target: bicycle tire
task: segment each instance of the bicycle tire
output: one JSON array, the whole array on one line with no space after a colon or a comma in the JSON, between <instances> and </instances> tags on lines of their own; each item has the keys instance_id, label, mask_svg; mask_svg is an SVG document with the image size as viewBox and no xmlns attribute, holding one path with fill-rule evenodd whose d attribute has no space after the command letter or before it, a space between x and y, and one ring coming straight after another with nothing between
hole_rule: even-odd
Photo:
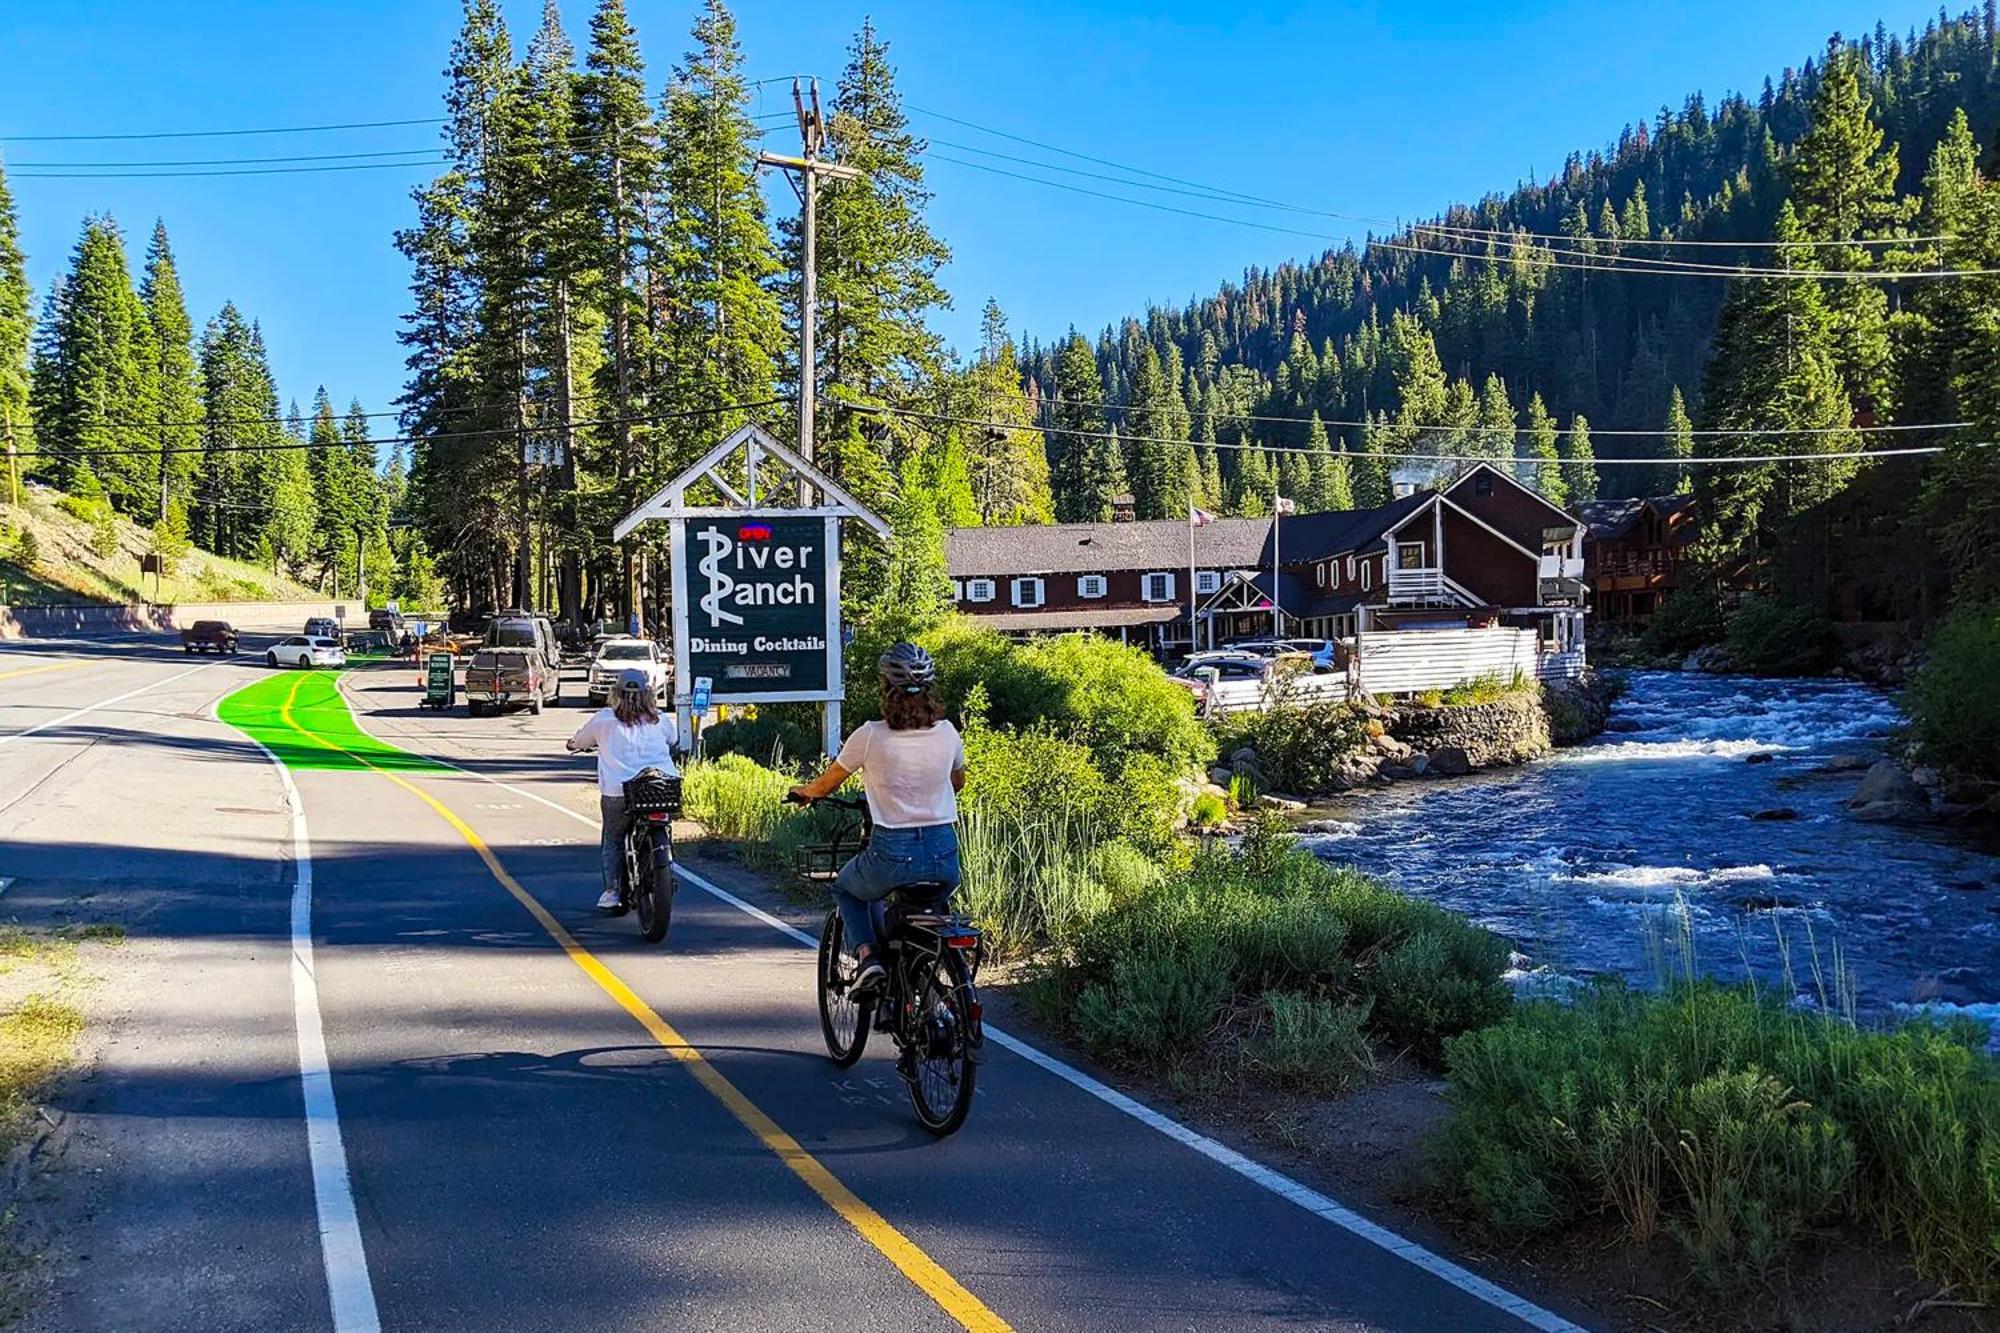
<instances>
[{"instance_id":1,"label":"bicycle tire","mask_svg":"<svg viewBox=\"0 0 2000 1333\"><path fill-rule=\"evenodd\" d=\"M651 829L644 832L645 845L636 857L639 879L634 891L643 941L650 943L660 943L667 935L671 924L673 889L670 870L667 882L663 883L653 840L660 835Z\"/></svg>"},{"instance_id":2,"label":"bicycle tire","mask_svg":"<svg viewBox=\"0 0 2000 1333\"><path fill-rule=\"evenodd\" d=\"M941 986L938 973L933 973L927 984L926 1017L922 1032L910 1034L914 1040L928 1043L934 1034L928 1017L935 1014L934 1005L943 1007L948 1030L934 1033L944 1039L948 1048L942 1056L932 1056L927 1048L915 1052L915 1074L906 1080L912 1104L921 1125L940 1139L957 1131L968 1117L975 1093L978 1064L973 1050L975 1035L965 1004L974 996L969 968L958 951L946 949L938 967L948 985ZM932 1093L945 1094L948 1088L949 1099L939 1106ZM936 1077L927 1081L926 1072L934 1072Z\"/></svg>"},{"instance_id":3,"label":"bicycle tire","mask_svg":"<svg viewBox=\"0 0 2000 1333\"><path fill-rule=\"evenodd\" d=\"M829 1055L836 1067L844 1069L852 1066L864 1052L872 1022L873 999L854 1000L847 998L847 990L857 969L844 960L842 924L837 908L829 911L821 933L818 958L818 1004L823 1035Z\"/></svg>"}]
</instances>

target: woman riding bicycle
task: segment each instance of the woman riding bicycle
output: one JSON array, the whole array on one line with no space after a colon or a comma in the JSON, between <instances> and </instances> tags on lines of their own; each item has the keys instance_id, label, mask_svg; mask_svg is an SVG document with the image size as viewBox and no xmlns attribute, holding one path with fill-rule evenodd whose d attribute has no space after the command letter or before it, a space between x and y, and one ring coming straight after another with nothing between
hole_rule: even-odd
<instances>
[{"instance_id":1,"label":"woman riding bicycle","mask_svg":"<svg viewBox=\"0 0 2000 1333\"><path fill-rule=\"evenodd\" d=\"M596 906L602 911L615 911L621 906L622 844L626 823L624 784L646 768L657 768L671 777L679 774L671 753L677 741L676 716L660 712L649 674L633 667L620 672L611 704L595 713L566 743L572 753L596 749L601 821L601 867L603 892Z\"/></svg>"},{"instance_id":2,"label":"woman riding bicycle","mask_svg":"<svg viewBox=\"0 0 2000 1333\"><path fill-rule=\"evenodd\" d=\"M853 943L859 970L853 990L862 994L880 985L886 974L875 956L879 905L896 887L915 882L939 882L948 892L961 882L956 797L964 782L965 754L962 739L931 694L936 669L929 653L914 644L898 643L879 658L884 697L883 720L865 723L847 738L836 760L812 781L794 788L792 795L809 802L835 793L850 775L866 773L865 795L874 831L867 846L840 869L833 887L846 939Z\"/></svg>"}]
</instances>

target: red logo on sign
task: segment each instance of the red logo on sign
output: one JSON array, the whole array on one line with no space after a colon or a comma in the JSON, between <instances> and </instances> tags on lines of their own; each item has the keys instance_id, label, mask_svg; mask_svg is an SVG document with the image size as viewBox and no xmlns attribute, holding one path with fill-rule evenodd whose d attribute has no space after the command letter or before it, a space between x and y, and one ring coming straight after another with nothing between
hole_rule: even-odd
<instances>
[{"instance_id":1,"label":"red logo on sign","mask_svg":"<svg viewBox=\"0 0 2000 1333\"><path fill-rule=\"evenodd\" d=\"M771 539L771 528L767 525L753 524L741 526L737 535L739 541L767 541Z\"/></svg>"}]
</instances>

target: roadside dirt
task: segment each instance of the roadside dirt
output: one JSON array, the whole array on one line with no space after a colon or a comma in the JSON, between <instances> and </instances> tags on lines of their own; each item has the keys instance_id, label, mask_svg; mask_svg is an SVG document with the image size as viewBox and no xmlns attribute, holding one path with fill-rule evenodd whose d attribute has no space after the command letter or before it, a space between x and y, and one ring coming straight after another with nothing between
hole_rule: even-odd
<instances>
[{"instance_id":1,"label":"roadside dirt","mask_svg":"<svg viewBox=\"0 0 2000 1333\"><path fill-rule=\"evenodd\" d=\"M2000 1317L1954 1304L1952 1293L1916 1277L1906 1255L1859 1229L1818 1238L1795 1267L1721 1301L1695 1288L1669 1240L1639 1251L1606 1231L1572 1234L1526 1246L1495 1246L1455 1215L1444 1192L1428 1173L1428 1141L1450 1115L1443 1079L1407 1059L1383 1052L1375 1075L1362 1086L1334 1098L1301 1096L1265 1085L1219 1084L1211 1077L1170 1077L1098 1063L1037 1017L1022 995L1023 969L999 966L981 975L988 1019L1210 1136L1285 1172L1415 1241L1592 1327L1624 1333L1765 1333L1871 1333L1908 1328L1944 1333L2000 1328ZM823 900L806 898L803 888L744 862L732 847L702 840L697 829L682 826L682 849L693 868L805 932L816 934L825 909Z\"/></svg>"}]
</instances>

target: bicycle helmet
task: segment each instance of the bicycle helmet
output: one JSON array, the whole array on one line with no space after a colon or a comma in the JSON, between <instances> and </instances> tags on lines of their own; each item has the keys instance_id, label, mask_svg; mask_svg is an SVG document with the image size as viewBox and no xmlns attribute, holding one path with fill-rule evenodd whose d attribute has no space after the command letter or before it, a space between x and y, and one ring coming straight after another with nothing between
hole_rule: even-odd
<instances>
[{"instance_id":1,"label":"bicycle helmet","mask_svg":"<svg viewBox=\"0 0 2000 1333\"><path fill-rule=\"evenodd\" d=\"M911 695L920 694L932 684L936 674L935 663L928 652L915 644L904 642L893 646L880 657L878 665L886 687Z\"/></svg>"},{"instance_id":2,"label":"bicycle helmet","mask_svg":"<svg viewBox=\"0 0 2000 1333\"><path fill-rule=\"evenodd\" d=\"M646 672L636 668L625 668L619 674L616 684L617 691L623 697L635 700L641 697L650 687L651 682Z\"/></svg>"}]
</instances>

